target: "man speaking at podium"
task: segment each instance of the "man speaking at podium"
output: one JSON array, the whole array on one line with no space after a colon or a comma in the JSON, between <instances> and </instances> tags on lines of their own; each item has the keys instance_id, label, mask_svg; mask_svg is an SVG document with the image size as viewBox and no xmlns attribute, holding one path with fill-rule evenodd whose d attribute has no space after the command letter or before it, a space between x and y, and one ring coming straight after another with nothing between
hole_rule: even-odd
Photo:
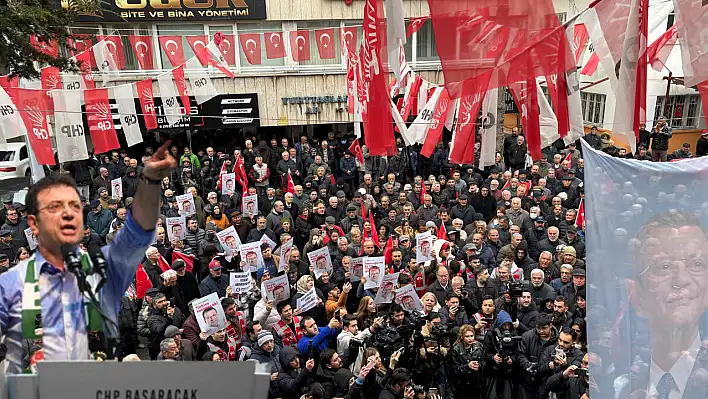
<instances>
[{"instance_id":1,"label":"man speaking at podium","mask_svg":"<svg viewBox=\"0 0 708 399\"><path fill-rule=\"evenodd\" d=\"M8 374L22 372L23 340L42 340L45 361L89 360L88 331L102 330L111 326L110 322L103 322L97 312L88 307L80 290L77 275L92 274L100 269L101 262L91 262L88 255L79 251L78 246L83 237L83 218L81 200L73 179L65 176L51 176L41 180L29 189L26 199L29 226L38 240L37 253L0 276L0 337L4 336L7 347ZM132 281L144 252L152 241L158 215L161 181L177 163L169 154L167 142L156 151L151 159L145 161L143 179L138 188L132 207L121 230L111 244L91 254L91 260L102 253L105 260L102 276L107 278L98 295L103 314L116 322L122 297ZM75 272L67 270L73 264Z\"/></svg>"}]
</instances>

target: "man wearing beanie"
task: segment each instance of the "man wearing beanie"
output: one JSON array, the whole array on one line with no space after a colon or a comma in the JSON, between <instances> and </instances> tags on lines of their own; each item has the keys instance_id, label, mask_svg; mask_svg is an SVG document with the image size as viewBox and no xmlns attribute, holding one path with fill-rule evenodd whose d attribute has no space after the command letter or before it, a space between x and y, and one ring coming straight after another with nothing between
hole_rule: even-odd
<instances>
[{"instance_id":1,"label":"man wearing beanie","mask_svg":"<svg viewBox=\"0 0 708 399\"><path fill-rule=\"evenodd\" d=\"M252 348L251 356L250 359L255 359L261 364L267 365L266 370L271 373L271 380L272 382L276 380L280 369L280 365L278 360L280 351L279 347L275 345L273 336L268 330L262 330L258 335L257 345Z\"/></svg>"}]
</instances>

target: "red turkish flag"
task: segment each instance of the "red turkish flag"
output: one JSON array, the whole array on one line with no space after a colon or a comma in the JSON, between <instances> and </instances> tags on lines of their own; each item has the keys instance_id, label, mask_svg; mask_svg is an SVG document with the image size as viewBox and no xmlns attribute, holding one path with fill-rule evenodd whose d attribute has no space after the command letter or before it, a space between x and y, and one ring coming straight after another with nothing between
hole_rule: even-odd
<instances>
[{"instance_id":1,"label":"red turkish flag","mask_svg":"<svg viewBox=\"0 0 708 399\"><path fill-rule=\"evenodd\" d=\"M379 244L378 230L375 224L375 221L373 216L371 210L369 210L369 220L371 227L371 237L374 243L378 248Z\"/></svg>"},{"instance_id":2,"label":"red turkish flag","mask_svg":"<svg viewBox=\"0 0 708 399\"><path fill-rule=\"evenodd\" d=\"M191 115L191 107L189 99L188 88L185 77L184 69L184 65L180 65L172 70L173 79L182 103L182 105L185 110L186 115Z\"/></svg>"},{"instance_id":3,"label":"red turkish flag","mask_svg":"<svg viewBox=\"0 0 708 399\"><path fill-rule=\"evenodd\" d=\"M188 255L181 252L179 252L175 250L172 254L172 263L173 263L177 260L183 260L185 263L185 270L192 273L194 264L195 259L196 259L194 255Z\"/></svg>"},{"instance_id":4,"label":"red turkish flag","mask_svg":"<svg viewBox=\"0 0 708 399\"><path fill-rule=\"evenodd\" d=\"M80 68L82 79L87 90L95 88L94 78L90 63L93 58L93 51L85 51L80 53L75 56L76 61L80 63ZM93 62L95 63L95 59Z\"/></svg>"},{"instance_id":5,"label":"red turkish flag","mask_svg":"<svg viewBox=\"0 0 708 399\"><path fill-rule=\"evenodd\" d=\"M16 105L27 131L28 138L32 149L35 154L37 161L40 165L55 165L54 156L46 117L48 108L47 101L47 97L44 90L36 90L32 89L16 88L17 98Z\"/></svg>"},{"instance_id":6,"label":"red turkish flag","mask_svg":"<svg viewBox=\"0 0 708 399\"><path fill-rule=\"evenodd\" d=\"M262 63L261 46L261 39L260 34L240 34L239 39L241 46L241 48L249 64L254 65L259 65Z\"/></svg>"},{"instance_id":7,"label":"red turkish flag","mask_svg":"<svg viewBox=\"0 0 708 399\"><path fill-rule=\"evenodd\" d=\"M352 53L357 53L357 43L358 45L357 36L357 26L351 26L349 27L342 27L340 33L341 37L344 44L342 47L346 48Z\"/></svg>"},{"instance_id":8,"label":"red turkish flag","mask_svg":"<svg viewBox=\"0 0 708 399\"><path fill-rule=\"evenodd\" d=\"M677 41L678 35L677 25L675 24L665 32L650 45L647 49L647 56L652 68L660 73L663 69L666 61Z\"/></svg>"},{"instance_id":9,"label":"red turkish flag","mask_svg":"<svg viewBox=\"0 0 708 399\"><path fill-rule=\"evenodd\" d=\"M450 154L450 162L458 164L474 163L476 133L475 129L477 116L481 107L484 96L487 90L489 80L489 76L484 76L464 84L462 90L463 95L460 101L458 112L458 117L452 140ZM538 116L538 106L536 112Z\"/></svg>"},{"instance_id":10,"label":"red turkish flag","mask_svg":"<svg viewBox=\"0 0 708 399\"><path fill-rule=\"evenodd\" d=\"M440 226L440 227L437 232L437 238L440 239L444 240L448 240L446 229L444 222L441 221Z\"/></svg>"},{"instance_id":11,"label":"red turkish flag","mask_svg":"<svg viewBox=\"0 0 708 399\"><path fill-rule=\"evenodd\" d=\"M359 142L358 139L354 139L354 140L348 149L355 157L362 165L365 162L362 150Z\"/></svg>"},{"instance_id":12,"label":"red turkish flag","mask_svg":"<svg viewBox=\"0 0 708 399\"><path fill-rule=\"evenodd\" d=\"M185 64L185 59L182 40L182 36L159 36L160 45L163 51L169 60L173 67L176 67Z\"/></svg>"},{"instance_id":13,"label":"red turkish flag","mask_svg":"<svg viewBox=\"0 0 708 399\"><path fill-rule=\"evenodd\" d=\"M120 147L113 120L113 117L109 103L109 94L108 89L104 88L84 90L84 98L89 128L94 147L95 153L103 153Z\"/></svg>"},{"instance_id":14,"label":"red turkish flag","mask_svg":"<svg viewBox=\"0 0 708 399\"><path fill-rule=\"evenodd\" d=\"M428 16L423 16L425 17L411 18L411 19L406 31L406 37L410 37L413 33L417 32L430 17Z\"/></svg>"},{"instance_id":15,"label":"red turkish flag","mask_svg":"<svg viewBox=\"0 0 708 399\"><path fill-rule=\"evenodd\" d=\"M283 40L283 36L282 32L264 32L264 38L266 53L266 58L271 59L284 58L286 55L286 53Z\"/></svg>"},{"instance_id":16,"label":"red turkish flag","mask_svg":"<svg viewBox=\"0 0 708 399\"><path fill-rule=\"evenodd\" d=\"M292 57L295 62L310 61L310 42L309 31L305 30L298 30L296 31L290 31L290 45Z\"/></svg>"},{"instance_id":17,"label":"red turkish flag","mask_svg":"<svg viewBox=\"0 0 708 399\"><path fill-rule=\"evenodd\" d=\"M145 123L146 129L150 130L155 129L158 127L153 96L153 90L152 79L146 79L136 83L136 86Z\"/></svg>"},{"instance_id":18,"label":"red turkish flag","mask_svg":"<svg viewBox=\"0 0 708 399\"><path fill-rule=\"evenodd\" d=\"M46 41L40 41L36 35L30 35L30 43L37 51L51 57L57 58L59 54L59 50L56 41L52 40Z\"/></svg>"},{"instance_id":19,"label":"red turkish flag","mask_svg":"<svg viewBox=\"0 0 708 399\"><path fill-rule=\"evenodd\" d=\"M41 84L42 88L45 92L47 97L47 110L52 111L54 110L54 106L50 90L57 89L62 89L62 81L60 71L58 68L49 66L41 69Z\"/></svg>"},{"instance_id":20,"label":"red turkish flag","mask_svg":"<svg viewBox=\"0 0 708 399\"><path fill-rule=\"evenodd\" d=\"M203 66L209 66L208 56L208 52L204 51L208 42L208 37L205 35L195 35L191 36L185 36L191 48L198 59Z\"/></svg>"},{"instance_id":21,"label":"red turkish flag","mask_svg":"<svg viewBox=\"0 0 708 399\"><path fill-rule=\"evenodd\" d=\"M136 298L140 299L144 298L148 289L152 288L152 283L144 269L141 263L136 272Z\"/></svg>"},{"instance_id":22,"label":"red turkish flag","mask_svg":"<svg viewBox=\"0 0 708 399\"><path fill-rule=\"evenodd\" d=\"M163 271L161 272L166 272L166 271L171 269L171 267L170 265L165 258L161 255L160 255L157 262L158 267Z\"/></svg>"},{"instance_id":23,"label":"red turkish flag","mask_svg":"<svg viewBox=\"0 0 708 399\"><path fill-rule=\"evenodd\" d=\"M585 219L584 200L585 199L581 199L578 210L577 209L577 214L575 222L576 227L582 229L584 228Z\"/></svg>"},{"instance_id":24,"label":"red turkish flag","mask_svg":"<svg viewBox=\"0 0 708 399\"><path fill-rule=\"evenodd\" d=\"M120 36L116 35L109 35L107 36L97 35L97 40L105 40L106 44L106 47L113 57L119 69L125 69L125 57L124 53L123 44Z\"/></svg>"},{"instance_id":25,"label":"red turkish flag","mask_svg":"<svg viewBox=\"0 0 708 399\"><path fill-rule=\"evenodd\" d=\"M90 49L93 46L92 37L88 35L74 35L74 38L67 38L67 44L77 50L69 50L70 56L78 58L79 54L85 52L89 54L88 60L88 64L92 67L96 67L96 62L93 53Z\"/></svg>"},{"instance_id":26,"label":"red turkish flag","mask_svg":"<svg viewBox=\"0 0 708 399\"><path fill-rule=\"evenodd\" d=\"M449 96L447 90L443 88L443 90L439 97L433 117L432 124L428 131L420 153L422 155L429 158L433 153L442 136L442 129L445 123L448 114L453 103Z\"/></svg>"},{"instance_id":27,"label":"red turkish flag","mask_svg":"<svg viewBox=\"0 0 708 399\"><path fill-rule=\"evenodd\" d=\"M540 159L541 155L541 140L539 110L538 97L535 78L523 82L519 82L508 87L522 114L522 126L523 126L529 152L534 160Z\"/></svg>"},{"instance_id":28,"label":"red turkish flag","mask_svg":"<svg viewBox=\"0 0 708 399\"><path fill-rule=\"evenodd\" d=\"M148 36L130 35L129 38L130 43L139 64L140 69L145 70L150 70L154 69L153 51L152 44L152 37Z\"/></svg>"},{"instance_id":29,"label":"red turkish flag","mask_svg":"<svg viewBox=\"0 0 708 399\"><path fill-rule=\"evenodd\" d=\"M232 34L221 34L221 41L217 45L226 63L230 66L236 65L236 55L235 36Z\"/></svg>"},{"instance_id":30,"label":"red turkish flag","mask_svg":"<svg viewBox=\"0 0 708 399\"><path fill-rule=\"evenodd\" d=\"M287 174L286 181L287 179L286 186L286 193L289 193L294 194L295 192L295 186L290 172L289 169Z\"/></svg>"},{"instance_id":31,"label":"red turkish flag","mask_svg":"<svg viewBox=\"0 0 708 399\"><path fill-rule=\"evenodd\" d=\"M334 37L335 35L334 28L327 29L323 29L315 30L315 35L317 43L318 49L319 54L321 59L332 59L336 58L336 55Z\"/></svg>"},{"instance_id":32,"label":"red turkish flag","mask_svg":"<svg viewBox=\"0 0 708 399\"><path fill-rule=\"evenodd\" d=\"M452 98L458 98L462 93L460 83L489 74L492 78L488 87L493 88L528 80L532 77L563 73L575 67L575 60L569 45L561 57L557 57L560 39L565 39L565 28L559 22L552 0L539 0L530 2L526 0L479 0L471 4L463 1L429 0L429 7L434 28L437 50L440 57L446 85ZM560 58L548 71L535 60L543 55L551 55L555 58ZM498 52L500 48L502 53L491 62L480 62L488 59L488 54ZM500 34L507 42L500 45L499 40ZM502 28L509 28L509 32Z\"/></svg>"}]
</instances>

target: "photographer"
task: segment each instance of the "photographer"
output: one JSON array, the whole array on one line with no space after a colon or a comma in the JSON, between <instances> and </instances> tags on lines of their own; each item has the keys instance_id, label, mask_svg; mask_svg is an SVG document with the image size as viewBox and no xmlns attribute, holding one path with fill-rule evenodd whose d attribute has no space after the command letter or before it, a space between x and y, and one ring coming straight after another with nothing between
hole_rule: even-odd
<instances>
[{"instance_id":1,"label":"photographer","mask_svg":"<svg viewBox=\"0 0 708 399\"><path fill-rule=\"evenodd\" d=\"M667 123L665 117L660 116L656 125L652 130L650 136L652 140L651 147L651 155L653 163L658 161L665 162L667 161L667 156L669 139L672 137L672 128Z\"/></svg>"},{"instance_id":2,"label":"photographer","mask_svg":"<svg viewBox=\"0 0 708 399\"><path fill-rule=\"evenodd\" d=\"M583 353L573 345L573 330L569 328L564 328L558 336L557 345L548 346L544 350L540 360L538 376L540 380L546 380L554 374L563 372L567 367L572 365L579 366L583 358ZM545 397L549 388L545 385L541 386L541 397Z\"/></svg>"},{"instance_id":3,"label":"photographer","mask_svg":"<svg viewBox=\"0 0 708 399\"><path fill-rule=\"evenodd\" d=\"M414 343L414 348L418 348L416 359L414 363L416 368L413 372L413 377L417 384L422 385L425 389L432 388L439 388L444 383L446 374L445 365L445 360L451 348L450 334L447 330L446 326L442 324L439 313L431 312L424 318L428 321L421 327L420 336Z\"/></svg>"},{"instance_id":4,"label":"photographer","mask_svg":"<svg viewBox=\"0 0 708 399\"><path fill-rule=\"evenodd\" d=\"M361 362L360 356L363 352L363 343L370 338L375 329L379 328L382 322L382 318L376 318L372 326L361 331L358 330L358 322L356 316L352 314L345 314L342 319L342 331L337 337L337 352L342 359L343 363L343 367L348 367L353 363L357 371Z\"/></svg>"},{"instance_id":5,"label":"photographer","mask_svg":"<svg viewBox=\"0 0 708 399\"><path fill-rule=\"evenodd\" d=\"M459 296L460 300L460 307L464 310L467 315L472 315L479 310L480 305L475 296L470 296L469 291L465 287L465 282L463 278L459 276L455 276L452 280L452 291Z\"/></svg>"},{"instance_id":6,"label":"photographer","mask_svg":"<svg viewBox=\"0 0 708 399\"><path fill-rule=\"evenodd\" d=\"M474 329L471 325L467 324L461 327L458 338L452 350L452 359L453 387L456 398L465 399L481 399L484 386L483 376L482 372L484 368L484 345L475 339L475 333Z\"/></svg>"},{"instance_id":7,"label":"photographer","mask_svg":"<svg viewBox=\"0 0 708 399\"><path fill-rule=\"evenodd\" d=\"M548 379L546 385L549 391L557 393L558 398L571 399L588 399L592 393L597 394L601 392L593 377L588 371L589 357L592 356L599 362L597 355L591 355L585 354L581 363L582 368L572 365L565 369L563 373L557 373ZM611 392L602 392L605 396Z\"/></svg>"},{"instance_id":8,"label":"photographer","mask_svg":"<svg viewBox=\"0 0 708 399\"><path fill-rule=\"evenodd\" d=\"M458 328L469 323L465 310L460 308L460 299L458 295L453 292L446 294L446 304L439 311L441 323L446 326L449 331L451 331L456 327Z\"/></svg>"},{"instance_id":9,"label":"photographer","mask_svg":"<svg viewBox=\"0 0 708 399\"><path fill-rule=\"evenodd\" d=\"M473 315L472 320L475 324L474 326L476 333L476 339L479 341L483 341L487 333L491 330L496 318L494 299L492 296L485 296L482 300L481 310L477 313Z\"/></svg>"},{"instance_id":10,"label":"photographer","mask_svg":"<svg viewBox=\"0 0 708 399\"><path fill-rule=\"evenodd\" d=\"M521 372L521 390L523 399L538 399L540 394L539 389L542 381L537 378L539 366L543 352L548 348L554 346L557 341L558 333L557 329L551 324L551 315L545 313L537 315L536 320L536 328L523 333L517 349L517 358Z\"/></svg>"},{"instance_id":11,"label":"photographer","mask_svg":"<svg viewBox=\"0 0 708 399\"><path fill-rule=\"evenodd\" d=\"M521 337L517 336L511 317L508 313L502 311L498 313L497 318L494 323L494 329L486 335L484 341L486 361L490 366L485 373L487 380L487 397L496 398L516 398L518 394L518 363L516 360L517 344Z\"/></svg>"}]
</instances>

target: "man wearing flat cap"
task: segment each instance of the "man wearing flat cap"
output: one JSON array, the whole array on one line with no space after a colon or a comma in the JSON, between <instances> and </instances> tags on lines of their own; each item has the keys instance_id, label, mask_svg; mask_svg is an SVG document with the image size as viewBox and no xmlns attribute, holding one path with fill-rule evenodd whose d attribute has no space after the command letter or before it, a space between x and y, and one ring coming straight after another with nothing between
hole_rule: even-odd
<instances>
[{"instance_id":1,"label":"man wearing flat cap","mask_svg":"<svg viewBox=\"0 0 708 399\"><path fill-rule=\"evenodd\" d=\"M16 250L12 244L12 232L6 229L0 229L0 254L7 256L10 259L15 259L15 254Z\"/></svg>"}]
</instances>

